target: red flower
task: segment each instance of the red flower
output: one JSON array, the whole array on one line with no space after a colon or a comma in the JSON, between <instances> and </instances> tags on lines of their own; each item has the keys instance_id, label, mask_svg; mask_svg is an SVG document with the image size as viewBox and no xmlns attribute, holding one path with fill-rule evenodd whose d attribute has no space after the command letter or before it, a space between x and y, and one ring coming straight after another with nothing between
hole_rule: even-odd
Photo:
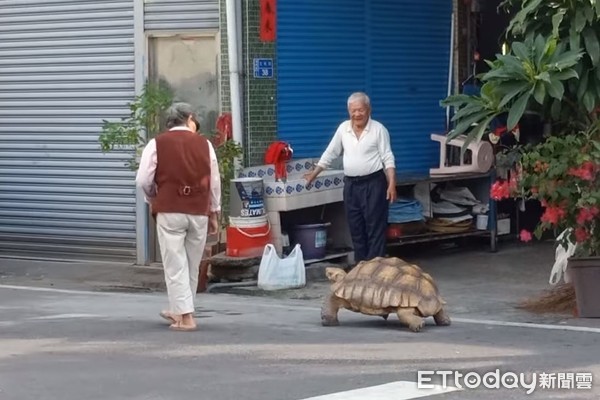
<instances>
[{"instance_id":1,"label":"red flower","mask_svg":"<svg viewBox=\"0 0 600 400\"><path fill-rule=\"evenodd\" d=\"M592 161L587 161L582 164L579 168L573 168L569 169L568 174L572 176L578 177L583 180L590 181L594 180L594 177L597 171L597 167Z\"/></svg>"},{"instance_id":2,"label":"red flower","mask_svg":"<svg viewBox=\"0 0 600 400\"><path fill-rule=\"evenodd\" d=\"M490 195L493 200L500 200L511 197L510 196L510 190L509 183L505 181L496 181L492 186L490 191Z\"/></svg>"},{"instance_id":3,"label":"red flower","mask_svg":"<svg viewBox=\"0 0 600 400\"><path fill-rule=\"evenodd\" d=\"M503 126L496 128L493 133L495 136L500 137L507 131L507 127L506 126Z\"/></svg>"},{"instance_id":4,"label":"red flower","mask_svg":"<svg viewBox=\"0 0 600 400\"><path fill-rule=\"evenodd\" d=\"M532 233L524 229L520 231L520 240L524 242L528 242L532 240Z\"/></svg>"},{"instance_id":5,"label":"red flower","mask_svg":"<svg viewBox=\"0 0 600 400\"><path fill-rule=\"evenodd\" d=\"M577 243L585 242L590 236L586 229L580 227L575 230L575 236Z\"/></svg>"},{"instance_id":6,"label":"red flower","mask_svg":"<svg viewBox=\"0 0 600 400\"><path fill-rule=\"evenodd\" d=\"M565 210L557 206L548 206L545 211L541 218L541 221L556 225L560 220L564 218L566 214Z\"/></svg>"},{"instance_id":7,"label":"red flower","mask_svg":"<svg viewBox=\"0 0 600 400\"><path fill-rule=\"evenodd\" d=\"M600 209L596 206L592 206L594 207L584 208L580 209L577 218L577 224L582 225L589 221L591 221L600 213Z\"/></svg>"}]
</instances>

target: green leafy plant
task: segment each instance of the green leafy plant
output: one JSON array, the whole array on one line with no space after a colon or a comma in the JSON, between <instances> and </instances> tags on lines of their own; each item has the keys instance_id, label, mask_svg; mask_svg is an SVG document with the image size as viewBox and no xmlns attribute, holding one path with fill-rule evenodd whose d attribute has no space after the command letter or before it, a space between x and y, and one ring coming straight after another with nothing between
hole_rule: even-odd
<instances>
[{"instance_id":1,"label":"green leafy plant","mask_svg":"<svg viewBox=\"0 0 600 400\"><path fill-rule=\"evenodd\" d=\"M103 153L118 150L131 154L126 166L133 170L137 170L141 153L147 142L146 137L152 137L159 133L161 128L161 119L164 112L173 103L173 95L169 88L161 84L146 83L140 95L135 97L133 101L129 103L130 115L116 122L103 120L103 128L99 140Z\"/></svg>"},{"instance_id":2,"label":"green leafy plant","mask_svg":"<svg viewBox=\"0 0 600 400\"><path fill-rule=\"evenodd\" d=\"M511 179L496 181L490 193L496 199L514 197L539 200L544 207L544 213L534 234L539 238L547 230L557 233L566 232L561 244L577 243L577 255L581 257L600 255L600 193L598 187L598 174L600 167L600 124L597 113L600 99L600 0L505 0L500 7L515 11L506 33L510 43L510 53L503 55L499 53L493 61L488 61L489 71L479 76L483 84L479 96L454 95L442 100L441 105L455 108L454 127L449 133L449 139L460 135L466 138L463 151L470 142L481 140L495 121L506 119L506 131L510 132L517 127L526 110L535 113L552 128L550 134L540 144L510 148L497 155L497 160L512 168ZM520 235L524 241L531 240L533 233L524 231Z\"/></svg>"},{"instance_id":3,"label":"green leafy plant","mask_svg":"<svg viewBox=\"0 0 600 400\"><path fill-rule=\"evenodd\" d=\"M598 42L596 25L600 16L600 3L596 0L504 0L499 7L509 12L517 10L507 29L508 34L514 37L524 37L540 34L547 37L551 36L563 39L567 42L572 50L580 49L582 37L591 62L595 65L599 63L600 49Z\"/></svg>"},{"instance_id":4,"label":"green leafy plant","mask_svg":"<svg viewBox=\"0 0 600 400\"><path fill-rule=\"evenodd\" d=\"M579 78L569 80L564 99L570 102L581 103L589 115L580 112L577 117L585 119L596 117L595 106L600 100L600 40L598 36L600 32L600 2L596 0L505 0L500 7L509 10L521 7L512 19L506 33L516 38L542 35L547 38L552 37L561 43L565 43L571 51L582 51L582 56L574 68Z\"/></svg>"},{"instance_id":5,"label":"green leafy plant","mask_svg":"<svg viewBox=\"0 0 600 400\"><path fill-rule=\"evenodd\" d=\"M529 38L523 42L513 42L511 54L497 55L497 59L493 62L488 61L491 70L480 77L483 83L480 96L471 96L462 94L451 96L441 102L443 106L457 107L458 109L452 120L456 125L448 135L451 139L466 133L467 143L480 140L488 130L491 122L499 116L507 115L507 130L512 132L528 107L533 108L559 119L562 108L561 102L565 101L569 108L565 113L579 113L580 109L578 105L565 100L565 81L579 77L574 67L583 55L580 51L566 50L566 45L562 43L558 44L555 38L547 39L540 35L534 40Z\"/></svg>"},{"instance_id":6,"label":"green leafy plant","mask_svg":"<svg viewBox=\"0 0 600 400\"><path fill-rule=\"evenodd\" d=\"M230 200L230 182L235 176L236 159L239 159L243 154L243 150L240 144L232 140L229 140L216 147L216 152L219 163L219 167L221 176L222 196L222 203L223 205L221 215L221 226L225 227L228 226L228 220L229 212L228 207Z\"/></svg>"},{"instance_id":7,"label":"green leafy plant","mask_svg":"<svg viewBox=\"0 0 600 400\"><path fill-rule=\"evenodd\" d=\"M511 49L509 54L496 56L496 60L487 62L491 70L479 76L483 83L481 96L454 95L442 101L443 106L455 107L456 112L453 119L457 126L449 134L450 138L465 134L468 143L474 140L480 140L493 120L500 115L508 116L507 123L509 132L518 123L525 110L537 111L546 120L563 129L584 129L597 118L596 106L600 101L600 6L600 0L505 0L500 7L515 12L506 31Z\"/></svg>"}]
</instances>

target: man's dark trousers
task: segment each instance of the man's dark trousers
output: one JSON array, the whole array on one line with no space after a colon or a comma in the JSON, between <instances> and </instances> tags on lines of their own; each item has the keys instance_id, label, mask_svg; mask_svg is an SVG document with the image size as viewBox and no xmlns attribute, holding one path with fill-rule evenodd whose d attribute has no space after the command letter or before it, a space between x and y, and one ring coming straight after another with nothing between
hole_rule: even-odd
<instances>
[{"instance_id":1,"label":"man's dark trousers","mask_svg":"<svg viewBox=\"0 0 600 400\"><path fill-rule=\"evenodd\" d=\"M386 199L387 187L387 180L384 172L381 170L372 174L360 177L344 177L344 200L347 218L354 249L356 263L374 258L379 256L384 257L386 253L386 234L388 214L388 203Z\"/></svg>"}]
</instances>

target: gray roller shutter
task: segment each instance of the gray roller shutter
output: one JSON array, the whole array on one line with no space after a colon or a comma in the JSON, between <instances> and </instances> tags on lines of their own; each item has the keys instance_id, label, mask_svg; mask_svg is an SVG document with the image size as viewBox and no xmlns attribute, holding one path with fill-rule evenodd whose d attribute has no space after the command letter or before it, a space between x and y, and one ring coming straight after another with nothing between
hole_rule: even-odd
<instances>
[{"instance_id":1,"label":"gray roller shutter","mask_svg":"<svg viewBox=\"0 0 600 400\"><path fill-rule=\"evenodd\" d=\"M135 260L135 196L134 173L124 166L123 154L102 155L97 141L103 119L115 120L128 115L127 103L134 97L134 43L133 0L43 0L0 0L0 254L82 259Z\"/></svg>"},{"instance_id":2,"label":"gray roller shutter","mask_svg":"<svg viewBox=\"0 0 600 400\"><path fill-rule=\"evenodd\" d=\"M184 0L180 1L174 0L146 0L144 7L144 15L145 30L160 31L218 30L219 26L219 4L218 0Z\"/></svg>"}]
</instances>

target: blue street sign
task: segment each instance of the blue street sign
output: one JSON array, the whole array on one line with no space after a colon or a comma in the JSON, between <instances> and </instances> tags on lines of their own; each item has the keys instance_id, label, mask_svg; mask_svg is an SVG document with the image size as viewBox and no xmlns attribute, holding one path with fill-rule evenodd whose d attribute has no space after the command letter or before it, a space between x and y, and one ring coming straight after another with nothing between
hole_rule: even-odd
<instances>
[{"instance_id":1,"label":"blue street sign","mask_svg":"<svg viewBox=\"0 0 600 400\"><path fill-rule=\"evenodd\" d=\"M273 78L273 60L265 58L254 58L254 78Z\"/></svg>"}]
</instances>

